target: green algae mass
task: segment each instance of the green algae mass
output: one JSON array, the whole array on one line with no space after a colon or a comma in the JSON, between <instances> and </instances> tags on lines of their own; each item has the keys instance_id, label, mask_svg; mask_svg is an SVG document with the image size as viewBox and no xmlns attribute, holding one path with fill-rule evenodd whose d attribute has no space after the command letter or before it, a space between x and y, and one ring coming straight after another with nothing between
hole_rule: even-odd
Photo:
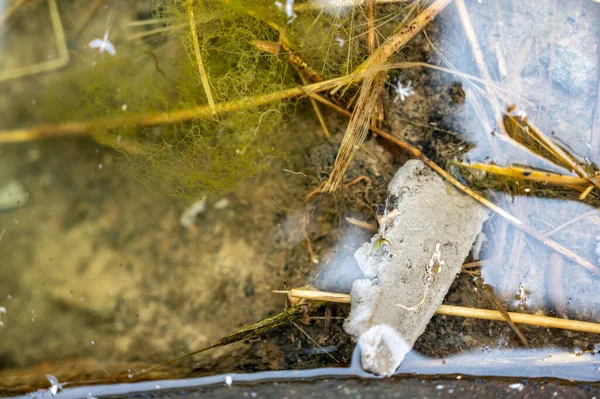
<instances>
[{"instance_id":1,"label":"green algae mass","mask_svg":"<svg viewBox=\"0 0 600 399\"><path fill-rule=\"evenodd\" d=\"M267 105L247 107L206 117L145 127L131 122L136 117L207 106L208 102L199 71L190 22L190 7L192 7L200 52L215 104L244 99L251 102L253 97L296 86L300 81L286 54L273 54L257 48L254 43L261 41L277 42L283 41L326 79L348 73L368 56L366 49L364 10L354 8L343 14L331 15L317 8L304 10L291 19L270 0L200 0L192 1L162 0L154 3L154 16L166 30L159 38L142 42L116 41L117 53L114 57L107 54L94 54L92 59L81 59L49 91L42 111L44 120L65 121L99 121L94 136L98 141L119 150L118 164L148 186L173 196L194 199L207 195L219 196L234 190L242 183L268 166L270 158L281 155L275 146L295 108L287 101L278 101ZM122 118L123 122L106 128L105 118Z\"/></svg>"}]
</instances>

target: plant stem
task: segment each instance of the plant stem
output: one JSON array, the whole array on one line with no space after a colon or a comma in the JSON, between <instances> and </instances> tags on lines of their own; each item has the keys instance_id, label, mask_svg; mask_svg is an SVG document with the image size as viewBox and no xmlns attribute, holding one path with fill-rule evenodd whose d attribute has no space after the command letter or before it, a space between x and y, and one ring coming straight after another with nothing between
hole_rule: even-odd
<instances>
[{"instance_id":1,"label":"plant stem","mask_svg":"<svg viewBox=\"0 0 600 399\"><path fill-rule=\"evenodd\" d=\"M522 313L508 312L508 314L514 323L530 325L547 328L554 328L600 334L600 324L596 323L574 320L570 320L544 316L540 316ZM461 317L501 321L506 321L501 312L493 310L450 305L440 305L435 314ZM275 291L275 293L286 293L295 298L302 298L312 300L350 304L352 298L350 294L300 289L292 289L288 291Z\"/></svg>"},{"instance_id":2,"label":"plant stem","mask_svg":"<svg viewBox=\"0 0 600 399\"><path fill-rule=\"evenodd\" d=\"M207 97L208 103L212 111L213 115L216 114L216 110L215 103L213 98L211 89L209 83L207 74L202 60L198 38L198 34L196 28L196 23L194 13L194 0L189 0L186 5L188 13L190 29L192 38L192 42L195 56L203 88Z\"/></svg>"},{"instance_id":3,"label":"plant stem","mask_svg":"<svg viewBox=\"0 0 600 399\"><path fill-rule=\"evenodd\" d=\"M111 117L99 119L95 121L77 122L70 122L32 127L12 130L0 131L0 144L25 142L39 139L90 135L95 129L117 128L123 126L130 126L145 127L178 123L200 118L209 118L214 115L211 108L205 105L178 110L143 114L124 117ZM275 102L305 95L306 91L317 92L328 90L338 85L351 82L360 79L360 76L348 75L341 78L336 78L311 84L307 86L287 89L254 97L235 100L214 105L216 114L222 114L269 104Z\"/></svg>"}]
</instances>

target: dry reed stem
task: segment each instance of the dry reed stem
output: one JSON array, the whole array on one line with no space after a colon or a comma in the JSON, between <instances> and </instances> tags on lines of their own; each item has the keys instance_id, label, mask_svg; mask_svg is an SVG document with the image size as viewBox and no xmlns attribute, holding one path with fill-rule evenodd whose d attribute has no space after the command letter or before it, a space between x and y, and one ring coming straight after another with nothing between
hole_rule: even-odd
<instances>
[{"instance_id":1,"label":"dry reed stem","mask_svg":"<svg viewBox=\"0 0 600 399\"><path fill-rule=\"evenodd\" d=\"M376 41L375 30L375 0L365 0L365 6L367 9L367 47L369 51L369 55L373 54L373 53L377 47ZM371 116L371 123L379 127L384 118L383 107L383 102L379 94L375 100L375 102Z\"/></svg>"},{"instance_id":2,"label":"dry reed stem","mask_svg":"<svg viewBox=\"0 0 600 399\"><path fill-rule=\"evenodd\" d=\"M551 317L512 312L507 312L514 323L531 325L546 328L554 328L600 334L600 324L591 322L563 319ZM451 305L440 305L435 314L451 316L500 321L506 321L501 312L495 310L491 310ZM352 299L350 294L298 289L291 289L288 291L271 291L275 293L285 293L295 298L340 303L350 304Z\"/></svg>"},{"instance_id":3,"label":"dry reed stem","mask_svg":"<svg viewBox=\"0 0 600 399\"><path fill-rule=\"evenodd\" d=\"M246 13L257 20L263 22L274 30L279 33L279 41L287 50L287 51L293 48L292 42L289 38L284 27L282 27L276 23L269 19L266 19L262 17L253 10L247 10ZM230 1L228 0L221 0L226 4Z\"/></svg>"},{"instance_id":4,"label":"dry reed stem","mask_svg":"<svg viewBox=\"0 0 600 399\"><path fill-rule=\"evenodd\" d=\"M463 29L471 47L473 57L482 78L487 81L492 81L483 53L480 46L464 0L456 0L454 4L459 15L463 28Z\"/></svg>"},{"instance_id":5,"label":"dry reed stem","mask_svg":"<svg viewBox=\"0 0 600 399\"><path fill-rule=\"evenodd\" d=\"M115 117L103 118L95 121L79 122L70 122L32 127L12 130L0 131L0 144L16 143L48 138L67 137L72 137L92 134L95 129L103 129L131 125L142 127L171 124L188 121L198 118L209 118L213 116L212 110L207 105L201 105L196 107L172 111L152 113L122 117ZM358 75L350 75L340 78L336 78L325 81L314 83L304 87L285 89L280 91L257 96L250 99L240 99L214 105L217 115L261 106L274 102L301 96L307 92L317 92L329 90L341 84L348 83L359 80L364 76Z\"/></svg>"},{"instance_id":6,"label":"dry reed stem","mask_svg":"<svg viewBox=\"0 0 600 399\"><path fill-rule=\"evenodd\" d=\"M453 163L458 166L470 169L474 169L512 178L548 183L559 185L572 185L583 186L589 184L588 179L577 176L564 175L552 172L539 171L534 169L518 167L514 166L504 167L492 164L474 163L470 164L459 162Z\"/></svg>"},{"instance_id":7,"label":"dry reed stem","mask_svg":"<svg viewBox=\"0 0 600 399\"><path fill-rule=\"evenodd\" d=\"M509 213L464 185L450 175L442 168L431 160L419 150L408 143L376 127L371 126L371 130L387 141L394 144L410 153L413 157L418 158L464 193L470 196L504 218L512 224L526 233L565 257L577 263L594 274L600 274L600 269L592 263L551 239L524 224L518 219ZM329 106L341 113L350 116L350 112L332 103L321 96L307 91L309 95Z\"/></svg>"},{"instance_id":8,"label":"dry reed stem","mask_svg":"<svg viewBox=\"0 0 600 399\"><path fill-rule=\"evenodd\" d=\"M465 273L473 277L480 277L481 275L481 270L475 269L476 270L468 269L463 269L465 268L461 269L461 273Z\"/></svg>"},{"instance_id":9,"label":"dry reed stem","mask_svg":"<svg viewBox=\"0 0 600 399\"><path fill-rule=\"evenodd\" d=\"M395 34L387 38L383 44L375 50L373 54L354 71L354 73L359 73L367 71L372 67L384 64L389 59L406 43L419 32L441 12L453 0L436 0L428 7L411 21L408 25L404 27Z\"/></svg>"},{"instance_id":10,"label":"dry reed stem","mask_svg":"<svg viewBox=\"0 0 600 399\"><path fill-rule=\"evenodd\" d=\"M508 312L514 323L521 324L526 324L546 328L554 328L600 334L600 324L596 323L574 320L570 320L544 316L540 316L513 312ZM472 308L450 305L441 305L436 311L437 314L461 317L484 319L488 320L505 321L500 312L491 310Z\"/></svg>"},{"instance_id":11,"label":"dry reed stem","mask_svg":"<svg viewBox=\"0 0 600 399\"><path fill-rule=\"evenodd\" d=\"M204 65L202 60L198 38L198 34L196 29L196 25L194 13L194 0L190 0L186 2L189 19L188 20L192 37L193 48L203 88L207 97L208 103L211 109L213 114L217 114L216 113L215 103L213 98L212 93Z\"/></svg>"},{"instance_id":12,"label":"dry reed stem","mask_svg":"<svg viewBox=\"0 0 600 399\"><path fill-rule=\"evenodd\" d=\"M500 301L494 292L491 286L482 282L482 279L477 279L476 281L477 285L483 292L487 294L492 304L496 309L502 315L504 320L508 323L511 328L517 335L525 347L529 347L528 341L524 335L520 330L515 324L506 308Z\"/></svg>"},{"instance_id":13,"label":"dry reed stem","mask_svg":"<svg viewBox=\"0 0 600 399\"><path fill-rule=\"evenodd\" d=\"M60 68L68 64L70 60L66 39L56 1L57 0L48 0L48 4L50 15L50 20L55 37L59 55L58 58L45 61L36 64L0 71L0 82L19 78L32 75L50 71Z\"/></svg>"},{"instance_id":14,"label":"dry reed stem","mask_svg":"<svg viewBox=\"0 0 600 399\"><path fill-rule=\"evenodd\" d=\"M496 58L498 71L502 79L508 77L508 71L505 58L501 48L500 46L500 42L496 41L494 44L494 51Z\"/></svg>"},{"instance_id":15,"label":"dry reed stem","mask_svg":"<svg viewBox=\"0 0 600 399\"><path fill-rule=\"evenodd\" d=\"M365 175L361 175L349 182L344 185L345 188L348 188L362 181L366 181L367 183L367 187L371 187L372 183L369 177Z\"/></svg>"},{"instance_id":16,"label":"dry reed stem","mask_svg":"<svg viewBox=\"0 0 600 399\"><path fill-rule=\"evenodd\" d=\"M365 5L367 8L367 32L368 30L367 41L369 54L373 54L376 47L375 21L375 0L365 0Z\"/></svg>"},{"instance_id":17,"label":"dry reed stem","mask_svg":"<svg viewBox=\"0 0 600 399\"><path fill-rule=\"evenodd\" d=\"M580 194L579 199L583 201L583 199L584 201L587 197L591 192L594 189L594 185L590 185Z\"/></svg>"},{"instance_id":18,"label":"dry reed stem","mask_svg":"<svg viewBox=\"0 0 600 399\"><path fill-rule=\"evenodd\" d=\"M376 17L375 0L365 0L365 6L367 9L367 13L366 17L367 21L367 36L368 54L372 55L378 45L375 23ZM378 95L376 99L371 117L370 123L380 127L384 119L384 107L381 95Z\"/></svg>"},{"instance_id":19,"label":"dry reed stem","mask_svg":"<svg viewBox=\"0 0 600 399\"><path fill-rule=\"evenodd\" d=\"M361 228L375 233L378 232L378 227L370 223L351 217L345 217L346 221L351 224Z\"/></svg>"},{"instance_id":20,"label":"dry reed stem","mask_svg":"<svg viewBox=\"0 0 600 399\"><path fill-rule=\"evenodd\" d=\"M360 89L360 93L349 123L338 152L331 172L328 179L324 184L321 190L327 192L332 192L336 190L343 181L346 171L367 135L371 124L371 118L381 91L384 86L385 72L380 72L373 77L368 77L364 78Z\"/></svg>"},{"instance_id":21,"label":"dry reed stem","mask_svg":"<svg viewBox=\"0 0 600 399\"><path fill-rule=\"evenodd\" d=\"M309 200L315 196L319 195L321 193L320 188L321 187L317 187L307 194L304 198L304 202L308 202Z\"/></svg>"},{"instance_id":22,"label":"dry reed stem","mask_svg":"<svg viewBox=\"0 0 600 399\"><path fill-rule=\"evenodd\" d=\"M512 105L506 115L508 119L522 130L522 134L527 135L535 142L557 159L563 165L558 165L570 170L575 171L579 176L585 178L591 184L600 189L600 183L597 179L596 175L590 175L580 164L580 163L543 133L530 121L525 117L515 116L514 113L509 112L515 108Z\"/></svg>"},{"instance_id":23,"label":"dry reed stem","mask_svg":"<svg viewBox=\"0 0 600 399\"><path fill-rule=\"evenodd\" d=\"M272 293L282 294L286 294L290 297L299 299L314 300L339 303L351 304L351 295L349 294L332 292L314 290L310 289L301 289L293 288L289 290L273 290Z\"/></svg>"}]
</instances>

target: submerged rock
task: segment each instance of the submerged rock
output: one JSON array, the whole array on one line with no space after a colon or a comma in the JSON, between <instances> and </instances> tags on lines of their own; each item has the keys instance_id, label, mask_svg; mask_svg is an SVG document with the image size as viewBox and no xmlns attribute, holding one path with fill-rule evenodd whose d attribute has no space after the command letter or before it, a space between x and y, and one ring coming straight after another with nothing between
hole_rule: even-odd
<instances>
[{"instance_id":1,"label":"submerged rock","mask_svg":"<svg viewBox=\"0 0 600 399\"><path fill-rule=\"evenodd\" d=\"M471 198L459 192L448 184L437 174L420 161L411 159L396 174L389 185L388 203L381 219L379 233L357 250L355 256L366 278L353 283L351 312L345 323L345 330L360 342L362 367L367 370L382 375L391 375L401 363L405 355L412 347L443 300L454 279L460 272L462 264L488 216L488 210Z\"/></svg>"}]
</instances>

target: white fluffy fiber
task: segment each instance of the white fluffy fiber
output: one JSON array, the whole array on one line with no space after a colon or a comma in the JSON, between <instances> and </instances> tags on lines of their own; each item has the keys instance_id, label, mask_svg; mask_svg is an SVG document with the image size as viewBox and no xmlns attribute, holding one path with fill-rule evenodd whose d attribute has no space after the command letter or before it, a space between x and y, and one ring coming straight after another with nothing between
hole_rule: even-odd
<instances>
[{"instance_id":1,"label":"white fluffy fiber","mask_svg":"<svg viewBox=\"0 0 600 399\"><path fill-rule=\"evenodd\" d=\"M348 11L353 7L362 3L362 0L314 0L314 2L321 6L324 10L326 12L333 15L338 15L343 14Z\"/></svg>"}]
</instances>

